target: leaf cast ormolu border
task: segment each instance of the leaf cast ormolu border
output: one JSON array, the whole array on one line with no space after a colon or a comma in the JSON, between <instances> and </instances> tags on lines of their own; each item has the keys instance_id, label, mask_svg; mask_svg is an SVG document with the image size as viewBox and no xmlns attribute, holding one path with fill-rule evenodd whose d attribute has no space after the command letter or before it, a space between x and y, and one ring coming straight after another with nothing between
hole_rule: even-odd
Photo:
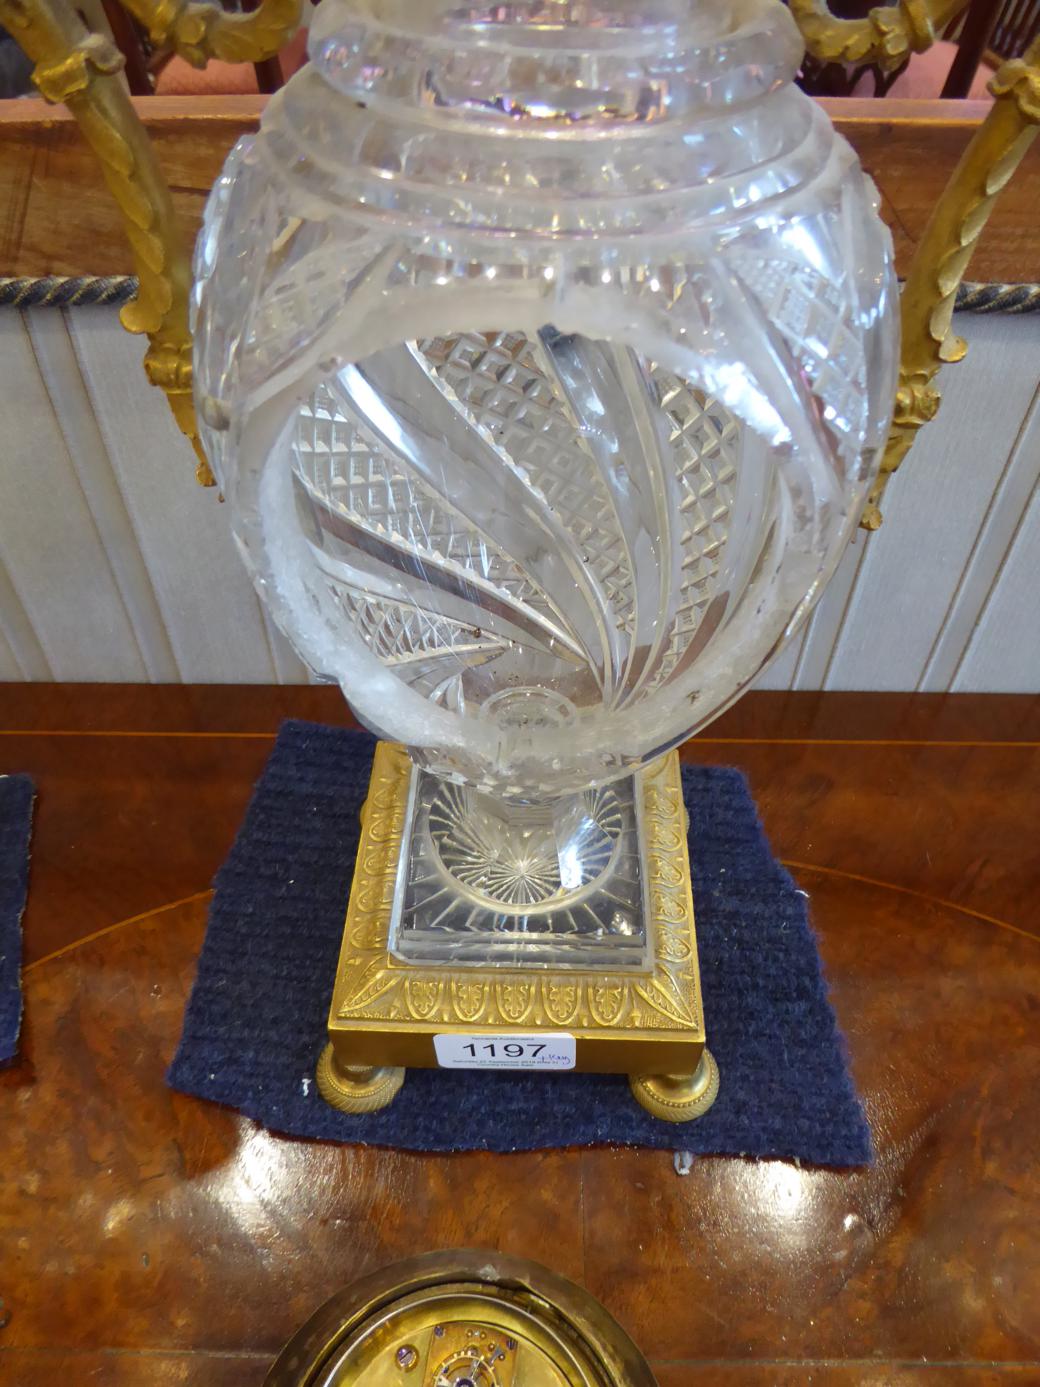
<instances>
[{"instance_id":1,"label":"leaf cast ormolu border","mask_svg":"<svg viewBox=\"0 0 1040 1387\"><path fill-rule=\"evenodd\" d=\"M401 843L411 763L403 747L382 742L377 745L369 796L362 814L362 834L335 989L334 1016L339 1022L376 1022L438 1026L558 1026L577 1031L674 1031L686 1036L701 1025L702 1017L679 761L672 752L642 773L641 786L654 958L649 971L633 971L630 977L562 970L535 978L497 968L455 971L401 964L390 955L388 944L396 866Z\"/></svg>"}]
</instances>

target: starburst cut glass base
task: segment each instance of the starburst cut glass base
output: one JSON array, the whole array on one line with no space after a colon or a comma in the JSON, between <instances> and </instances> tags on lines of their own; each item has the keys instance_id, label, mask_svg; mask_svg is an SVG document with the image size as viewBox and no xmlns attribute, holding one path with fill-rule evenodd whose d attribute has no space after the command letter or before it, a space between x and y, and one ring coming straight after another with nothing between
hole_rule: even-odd
<instances>
[{"instance_id":1,"label":"starburst cut glass base","mask_svg":"<svg viewBox=\"0 0 1040 1387\"><path fill-rule=\"evenodd\" d=\"M642 821L635 777L564 798L551 805L523 806L508 804L418 770L412 773L390 934L391 952L403 962L480 967L490 965L540 969L645 967L649 961L648 910L642 866Z\"/></svg>"},{"instance_id":2,"label":"starburst cut glass base","mask_svg":"<svg viewBox=\"0 0 1040 1387\"><path fill-rule=\"evenodd\" d=\"M694 1075L705 1043L679 757L673 752L631 777L545 807L508 806L419 771L398 745L377 744L329 1020L330 1059L343 1073L351 1066L437 1067L436 1036L536 1036L540 1031L574 1036L576 1069L634 1075Z\"/></svg>"}]
</instances>

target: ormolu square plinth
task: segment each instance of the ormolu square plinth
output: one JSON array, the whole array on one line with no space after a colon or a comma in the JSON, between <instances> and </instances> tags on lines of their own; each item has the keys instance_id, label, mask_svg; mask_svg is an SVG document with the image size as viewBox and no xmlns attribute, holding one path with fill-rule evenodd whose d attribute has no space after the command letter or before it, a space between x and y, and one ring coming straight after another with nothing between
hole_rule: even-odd
<instances>
[{"instance_id":1,"label":"ormolu square plinth","mask_svg":"<svg viewBox=\"0 0 1040 1387\"><path fill-rule=\"evenodd\" d=\"M415 964L393 954L391 932L410 815L409 794L416 770L403 748L380 741L376 749L328 1024L330 1046L319 1074L324 1095L334 1102L335 1077L397 1067L438 1067L434 1038L442 1034L480 1037L566 1033L575 1039L575 1069L591 1072L616 1072L636 1076L674 1076L672 1088L697 1076L698 1112L708 1107L718 1083L713 1064L708 1075L686 831L678 755L674 751L635 775L648 940L644 966L604 969ZM676 1090L658 1114L678 1121L697 1114L684 1110L689 1098ZM641 1093L634 1080L635 1095L648 1107L651 1094Z\"/></svg>"}]
</instances>

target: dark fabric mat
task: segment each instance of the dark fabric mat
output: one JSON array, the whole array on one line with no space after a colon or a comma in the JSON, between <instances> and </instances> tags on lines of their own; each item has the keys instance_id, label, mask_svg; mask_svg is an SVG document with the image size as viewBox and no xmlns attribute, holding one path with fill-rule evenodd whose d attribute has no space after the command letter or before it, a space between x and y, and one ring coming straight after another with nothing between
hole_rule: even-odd
<instances>
[{"instance_id":1,"label":"dark fabric mat","mask_svg":"<svg viewBox=\"0 0 1040 1387\"><path fill-rule=\"evenodd\" d=\"M722 1074L720 1097L705 1117L681 1126L655 1120L635 1103L622 1076L411 1070L395 1102L379 1113L355 1116L338 1113L323 1102L312 1078L321 1048L359 832L358 813L367 789L373 740L361 733L293 721L285 724L253 798L237 842L221 871L179 1047L168 1076L173 1088L230 1105L276 1131L302 1136L430 1151L481 1149L505 1151L604 1144L785 1157L826 1165L858 1165L871 1160L870 1134L848 1073L802 896L770 853L742 774L732 769L684 767L684 792L695 829L690 842L707 1033Z\"/></svg>"},{"instance_id":2,"label":"dark fabric mat","mask_svg":"<svg viewBox=\"0 0 1040 1387\"><path fill-rule=\"evenodd\" d=\"M10 1063L17 1055L22 1013L21 970L21 922L26 896L29 862L29 846L34 789L32 780L26 775L0 776L0 1066Z\"/></svg>"}]
</instances>

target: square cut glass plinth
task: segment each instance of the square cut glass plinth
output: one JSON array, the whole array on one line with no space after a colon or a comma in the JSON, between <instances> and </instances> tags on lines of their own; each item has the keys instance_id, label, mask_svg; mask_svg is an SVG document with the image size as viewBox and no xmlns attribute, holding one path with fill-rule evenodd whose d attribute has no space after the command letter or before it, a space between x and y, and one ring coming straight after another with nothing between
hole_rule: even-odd
<instances>
[{"instance_id":1,"label":"square cut glass plinth","mask_svg":"<svg viewBox=\"0 0 1040 1387\"><path fill-rule=\"evenodd\" d=\"M644 825L638 774L545 805L513 805L412 767L390 927L389 952L401 962L420 965L598 970L647 969L653 960L646 885Z\"/></svg>"},{"instance_id":2,"label":"square cut glass plinth","mask_svg":"<svg viewBox=\"0 0 1040 1387\"><path fill-rule=\"evenodd\" d=\"M494 1037L505 1032L564 1032L575 1037L577 1069L585 1072L684 1075L696 1070L705 1040L700 990L685 808L678 755L673 750L640 771L627 789L629 808L621 822L635 823L640 872L639 893L650 947L643 947L644 966L636 965L639 948L618 933L592 942L598 952L563 934L579 953L555 940L515 929L504 959L493 951L506 936L492 928L475 937L483 952L459 960L459 935L449 936L444 952L432 962L401 957L400 929L416 827L413 820L421 798L416 769L402 746L379 741L376 746L329 1015L329 1037L338 1065L439 1067L435 1038L443 1034ZM557 802L554 823L569 826L567 804ZM612 885L602 871L595 879L597 892ZM439 781L421 791L424 799L446 783ZM488 914L514 916L496 906ZM588 967L589 956L607 961ZM476 918L466 932L472 943ZM500 804L481 807L497 814ZM573 879L569 863L560 870Z\"/></svg>"}]
</instances>

